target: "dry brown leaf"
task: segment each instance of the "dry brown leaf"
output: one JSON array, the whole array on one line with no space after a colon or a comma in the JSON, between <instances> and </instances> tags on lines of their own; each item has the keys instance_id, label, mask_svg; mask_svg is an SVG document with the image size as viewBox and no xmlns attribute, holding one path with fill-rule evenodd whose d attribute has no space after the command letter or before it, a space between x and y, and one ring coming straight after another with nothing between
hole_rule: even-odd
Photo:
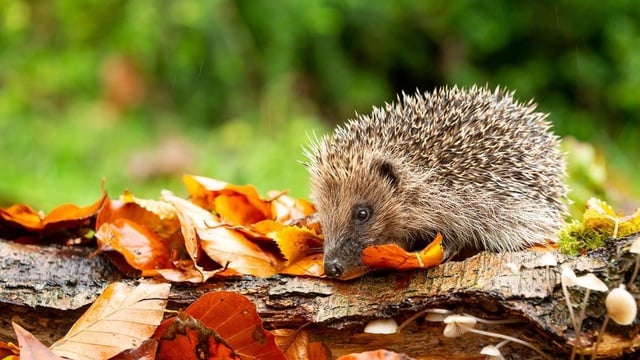
<instances>
[{"instance_id":1,"label":"dry brown leaf","mask_svg":"<svg viewBox=\"0 0 640 360\"><path fill-rule=\"evenodd\" d=\"M163 192L162 196L164 200L174 204L177 209L186 243L192 242L198 244L197 240L200 240L199 244L210 258L225 268L231 269L240 273L263 277L275 275L278 261L275 256L262 250L259 246L249 240L237 231L227 228L224 224L220 224L213 214L186 200L175 196L168 192Z\"/></svg>"},{"instance_id":2,"label":"dry brown leaf","mask_svg":"<svg viewBox=\"0 0 640 360\"><path fill-rule=\"evenodd\" d=\"M20 359L23 360L63 360L38 340L29 332L17 324L12 322L13 327L17 337L20 348Z\"/></svg>"},{"instance_id":3,"label":"dry brown leaf","mask_svg":"<svg viewBox=\"0 0 640 360\"><path fill-rule=\"evenodd\" d=\"M288 360L304 360L309 358L308 353L309 337L306 331L290 329L277 329L271 331L275 338L276 343L281 350L284 351L285 355Z\"/></svg>"},{"instance_id":4,"label":"dry brown leaf","mask_svg":"<svg viewBox=\"0 0 640 360\"><path fill-rule=\"evenodd\" d=\"M107 359L125 350L137 347L152 335L162 320L171 284L142 283L135 287L119 282L108 286L101 295L73 326L66 335L51 346L51 350L58 355L75 359L85 360L96 359Z\"/></svg>"}]
</instances>

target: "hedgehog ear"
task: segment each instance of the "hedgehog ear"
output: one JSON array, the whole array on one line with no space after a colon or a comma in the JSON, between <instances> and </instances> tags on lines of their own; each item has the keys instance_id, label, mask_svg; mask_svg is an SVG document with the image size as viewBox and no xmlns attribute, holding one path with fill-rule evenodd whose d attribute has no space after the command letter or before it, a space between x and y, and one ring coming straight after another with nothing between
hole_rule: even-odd
<instances>
[{"instance_id":1,"label":"hedgehog ear","mask_svg":"<svg viewBox=\"0 0 640 360\"><path fill-rule=\"evenodd\" d=\"M389 182L394 188L398 186L399 179L398 178L395 170L392 164L387 161L381 160L377 165L377 169L379 174L384 178L386 178Z\"/></svg>"}]
</instances>

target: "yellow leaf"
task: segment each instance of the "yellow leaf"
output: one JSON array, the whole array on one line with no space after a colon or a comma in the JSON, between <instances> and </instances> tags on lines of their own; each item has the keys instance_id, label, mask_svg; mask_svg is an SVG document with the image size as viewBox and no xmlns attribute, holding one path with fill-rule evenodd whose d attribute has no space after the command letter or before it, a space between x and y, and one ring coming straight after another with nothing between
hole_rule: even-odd
<instances>
[{"instance_id":1,"label":"yellow leaf","mask_svg":"<svg viewBox=\"0 0 640 360\"><path fill-rule=\"evenodd\" d=\"M81 360L108 359L125 350L137 347L152 335L162 320L171 284L143 283L135 287L118 282L108 286L101 295L80 318L63 338L54 343L50 348L56 355Z\"/></svg>"}]
</instances>

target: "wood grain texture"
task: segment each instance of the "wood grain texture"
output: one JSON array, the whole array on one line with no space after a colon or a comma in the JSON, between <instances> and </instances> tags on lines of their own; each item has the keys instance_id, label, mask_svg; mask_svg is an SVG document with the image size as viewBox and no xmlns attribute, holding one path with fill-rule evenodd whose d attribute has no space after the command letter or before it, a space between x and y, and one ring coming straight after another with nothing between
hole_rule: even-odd
<instances>
[{"instance_id":1,"label":"wood grain texture","mask_svg":"<svg viewBox=\"0 0 640 360\"><path fill-rule=\"evenodd\" d=\"M205 292L223 290L236 291L248 297L255 305L267 328L297 328L304 326L312 338L324 341L335 355L384 348L406 353L417 359L451 358L456 359L477 359L483 345L496 344L501 340L466 333L462 338L449 339L442 336L443 324L420 321L412 323L401 334L387 335L362 334L362 330L369 320L391 317L401 322L422 309L445 308L487 319L514 318L521 323L500 326L478 324L478 328L515 336L536 344L554 356L563 357L571 350L569 343L574 335L560 285L560 267L548 268L536 264L542 253L534 251L509 253L480 253L464 261L450 262L428 270L399 273L372 274L349 282L341 282L323 279L277 276L265 279L242 277L197 285L177 284L172 285L169 308L174 309L184 308ZM120 275L103 256L88 258L92 248L24 245L0 240L0 340L15 340L10 324L13 319L47 344L62 336L106 285L119 279ZM559 264L566 263L578 273L593 272L613 288L633 271L634 259L621 249L629 243L622 238L605 249L572 259L556 253ZM640 346L639 328L636 324L628 327L610 326L599 353L609 356L618 356ZM590 298L584 329L586 340L594 340L605 314L603 294L594 293ZM514 359L536 359L535 353L517 344L510 344L502 350ZM573 303L581 302L583 293L572 288Z\"/></svg>"}]
</instances>

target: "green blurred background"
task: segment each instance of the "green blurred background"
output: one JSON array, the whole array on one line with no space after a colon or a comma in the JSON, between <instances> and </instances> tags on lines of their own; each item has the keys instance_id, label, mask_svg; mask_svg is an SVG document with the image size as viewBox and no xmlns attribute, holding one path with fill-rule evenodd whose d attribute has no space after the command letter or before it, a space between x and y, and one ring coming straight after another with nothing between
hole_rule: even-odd
<instances>
[{"instance_id":1,"label":"green blurred background","mask_svg":"<svg viewBox=\"0 0 640 360\"><path fill-rule=\"evenodd\" d=\"M163 187L182 195L181 173L190 172L240 184L253 183L262 191L289 188L294 196L308 197L307 178L301 149L311 134L323 134L338 123L393 99L398 91L431 90L443 84L507 86L523 101L534 97L542 111L550 112L556 131L563 136L570 159L571 184L577 209L592 195L606 198L627 210L636 205L640 192L639 162L640 92L640 8L635 1L601 1L583 0L520 2L506 1L344 0L218 1L172 0L69 0L29 1L5 0L0 2L0 206L21 202L46 211L62 203L88 204L98 199L102 177L111 196L118 196L126 187L139 196L156 198Z\"/></svg>"}]
</instances>

